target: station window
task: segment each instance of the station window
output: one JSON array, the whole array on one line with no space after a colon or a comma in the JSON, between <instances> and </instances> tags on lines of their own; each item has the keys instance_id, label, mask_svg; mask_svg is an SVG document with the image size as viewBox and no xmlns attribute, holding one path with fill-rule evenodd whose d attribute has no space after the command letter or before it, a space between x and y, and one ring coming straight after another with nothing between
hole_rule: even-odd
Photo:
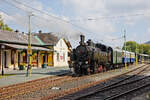
<instances>
[{"instance_id":1,"label":"station window","mask_svg":"<svg viewBox=\"0 0 150 100\"><path fill-rule=\"evenodd\" d=\"M65 63L65 53L63 53L63 60Z\"/></svg>"},{"instance_id":2,"label":"station window","mask_svg":"<svg viewBox=\"0 0 150 100\"><path fill-rule=\"evenodd\" d=\"M25 52L25 56L23 56L23 63L27 63L27 52Z\"/></svg>"},{"instance_id":3,"label":"station window","mask_svg":"<svg viewBox=\"0 0 150 100\"><path fill-rule=\"evenodd\" d=\"M57 53L57 61L59 61L59 53Z\"/></svg>"},{"instance_id":4,"label":"station window","mask_svg":"<svg viewBox=\"0 0 150 100\"><path fill-rule=\"evenodd\" d=\"M14 51L11 51L11 64L14 64Z\"/></svg>"}]
</instances>

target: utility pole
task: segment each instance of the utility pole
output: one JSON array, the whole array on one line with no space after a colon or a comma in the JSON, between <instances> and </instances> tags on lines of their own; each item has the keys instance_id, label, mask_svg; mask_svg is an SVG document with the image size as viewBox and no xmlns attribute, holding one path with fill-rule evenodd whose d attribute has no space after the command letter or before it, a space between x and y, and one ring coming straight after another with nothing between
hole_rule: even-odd
<instances>
[{"instance_id":1,"label":"utility pole","mask_svg":"<svg viewBox=\"0 0 150 100\"><path fill-rule=\"evenodd\" d=\"M4 74L4 53L5 45L2 44L1 47L2 50L1 53L2 65L2 77Z\"/></svg>"},{"instance_id":2,"label":"utility pole","mask_svg":"<svg viewBox=\"0 0 150 100\"><path fill-rule=\"evenodd\" d=\"M138 64L138 62L137 55L138 57L137 52L137 42L136 44L136 67Z\"/></svg>"},{"instance_id":3,"label":"utility pole","mask_svg":"<svg viewBox=\"0 0 150 100\"><path fill-rule=\"evenodd\" d=\"M143 54L143 46L141 44L142 48L142 52L141 53ZM143 61L143 55L142 57L142 65L143 63L144 59Z\"/></svg>"},{"instance_id":4,"label":"utility pole","mask_svg":"<svg viewBox=\"0 0 150 100\"><path fill-rule=\"evenodd\" d=\"M125 54L125 70L127 70L127 66L126 57L126 30L124 30L124 42L125 52L124 56Z\"/></svg>"},{"instance_id":5,"label":"utility pole","mask_svg":"<svg viewBox=\"0 0 150 100\"><path fill-rule=\"evenodd\" d=\"M29 69L30 71L30 76L32 72L31 65L31 58L32 54L31 43L31 16L33 16L32 12L31 14L28 15L29 20L28 27L28 48L27 52L28 58L28 64L26 77L27 76L28 78L29 74Z\"/></svg>"}]
</instances>

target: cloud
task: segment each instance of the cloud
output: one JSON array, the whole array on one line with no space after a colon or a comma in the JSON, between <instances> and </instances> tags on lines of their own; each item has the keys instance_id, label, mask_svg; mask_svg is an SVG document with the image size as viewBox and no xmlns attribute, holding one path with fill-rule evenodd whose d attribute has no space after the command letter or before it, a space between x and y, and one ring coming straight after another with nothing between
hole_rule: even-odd
<instances>
[{"instance_id":1,"label":"cloud","mask_svg":"<svg viewBox=\"0 0 150 100\"><path fill-rule=\"evenodd\" d=\"M150 1L148 0L115 0L107 1L105 0L105 6L108 12L107 15L110 15L110 12L113 17L113 15L116 16L127 16L125 17L116 18L121 21L120 22L125 24L128 25L132 26L136 26L136 23L142 20L144 21L148 19L149 19L150 13Z\"/></svg>"},{"instance_id":2,"label":"cloud","mask_svg":"<svg viewBox=\"0 0 150 100\"><path fill-rule=\"evenodd\" d=\"M65 7L71 7L73 11L75 16L74 17L75 21L72 21L72 22L82 28L78 28L86 35L86 38L90 38L94 40L98 40L94 42L100 42L100 40L104 40L108 43L109 39L107 42L107 37L112 36L114 35L112 33L116 31L116 28L115 30L114 24L110 23L112 22L106 19L100 20L92 20L90 21L86 19L91 18L98 18L105 15L108 12L106 8L105 7L104 0L63 0L63 5L64 3Z\"/></svg>"},{"instance_id":3,"label":"cloud","mask_svg":"<svg viewBox=\"0 0 150 100\"><path fill-rule=\"evenodd\" d=\"M150 1L148 0L115 0L107 1L105 0L105 6L109 11L113 11L113 13L126 13L129 12L127 13L143 10L150 9Z\"/></svg>"},{"instance_id":4,"label":"cloud","mask_svg":"<svg viewBox=\"0 0 150 100\"><path fill-rule=\"evenodd\" d=\"M68 6L69 4L72 8L73 6L73 9L77 12L75 13L79 13L85 16L88 16L88 13L90 16L90 13L101 12L99 11L104 12L105 11L104 2L103 0L63 0L63 3ZM84 13L87 13L87 15L84 15Z\"/></svg>"},{"instance_id":5,"label":"cloud","mask_svg":"<svg viewBox=\"0 0 150 100\"><path fill-rule=\"evenodd\" d=\"M16 23L18 27L19 26L22 26L26 33L27 31L28 33L28 23L29 21L28 16L32 11L33 16L31 18L31 30L33 31L37 31L42 30L50 32L55 32L59 34L54 34L63 37L61 36L68 38L76 39L82 33L77 30L73 29L73 27L70 23L66 22L69 20L68 17L63 16L62 15L60 19L56 14L52 14L44 11L44 4L42 2L35 0L22 0L18 2L20 2L26 5L19 4L21 3L16 2L14 2L18 0L13 0L15 1L9 1L18 8L21 8L15 11L19 13L14 13L9 16L9 17L14 18L9 20L8 19L8 17L4 17L8 20L8 22L12 22L12 21ZM49 7L45 7L49 10L51 10L51 8ZM46 13L43 13L39 12L39 10L43 12L45 12ZM25 6L27 5L32 7L32 8ZM38 10L31 9L34 8ZM18 11L22 11L21 13ZM25 13L22 13L23 12Z\"/></svg>"},{"instance_id":6,"label":"cloud","mask_svg":"<svg viewBox=\"0 0 150 100\"><path fill-rule=\"evenodd\" d=\"M150 28L148 28L147 32L150 33Z\"/></svg>"},{"instance_id":7,"label":"cloud","mask_svg":"<svg viewBox=\"0 0 150 100\"><path fill-rule=\"evenodd\" d=\"M144 33L144 35L140 35L140 32L138 32L138 28L139 30L142 29L143 30L147 27L142 26L150 17L150 1L146 0L113 0L109 1L105 0L63 0L63 3L67 9L67 7L70 8L74 12L73 14L75 15L73 19L72 17L72 20L75 19L74 23L85 29L89 31L89 34L86 34L87 37L98 41L103 39L104 40L106 44L112 44L112 46L117 45L121 45L122 41L121 43L122 40L116 40L112 42L112 39L118 37L116 33L120 31L120 29L125 28L123 27L130 28L130 29L128 29L130 34L129 35L129 40L135 40L139 41L140 39L144 42L146 38L143 37L148 36L147 33ZM86 19L90 18L97 19L96 21L89 21ZM131 32L130 33L131 27L134 32Z\"/></svg>"},{"instance_id":8,"label":"cloud","mask_svg":"<svg viewBox=\"0 0 150 100\"><path fill-rule=\"evenodd\" d=\"M58 15L58 13L48 13L49 15L44 14L19 4L13 2L14 1L8 0L10 1L14 3L15 5L28 12L31 12L35 15L31 17L32 29L34 31L42 30L50 32L53 31L53 32L57 32L57 35L66 37L70 39L72 38L73 39L78 40L80 34L85 34L86 38L90 38L96 41L100 42L100 40L104 40L105 44L112 45L121 45L121 40L118 40L112 41L112 39L118 38L117 34L115 33L119 33L122 28L121 26L123 26L137 30L137 23L144 21L148 21L146 20L150 18L150 1L146 0L113 0L109 1L105 0L63 0L59 1L62 5L64 8L64 15L59 16ZM10 18L14 18L17 20L14 20L17 24L23 26L25 31L26 29L27 31L28 19L27 13L23 14L19 12L15 11L18 13L14 13L10 16L5 17L9 17L6 22L10 22L13 20ZM45 6L45 4L40 0L17 0L19 1L42 11L45 12L45 8L54 12L56 12L50 7ZM140 39L136 32L131 32L130 36L136 40L136 39ZM91 18L92 19L93 18L97 20L87 20ZM71 24L66 21L72 21L70 22L74 24ZM62 20L55 18L57 17L61 18ZM57 4L55 8L59 7Z\"/></svg>"},{"instance_id":9,"label":"cloud","mask_svg":"<svg viewBox=\"0 0 150 100\"><path fill-rule=\"evenodd\" d=\"M12 17L8 15L3 12L0 12L0 16L1 15L4 22L4 23L8 23L8 22L13 20L13 18Z\"/></svg>"}]
</instances>

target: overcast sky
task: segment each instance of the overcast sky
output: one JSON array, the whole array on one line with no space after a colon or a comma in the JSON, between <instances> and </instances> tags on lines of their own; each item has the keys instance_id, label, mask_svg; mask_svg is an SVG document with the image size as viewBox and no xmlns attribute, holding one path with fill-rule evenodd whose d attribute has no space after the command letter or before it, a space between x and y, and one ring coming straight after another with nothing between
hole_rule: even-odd
<instances>
[{"instance_id":1,"label":"overcast sky","mask_svg":"<svg viewBox=\"0 0 150 100\"><path fill-rule=\"evenodd\" d=\"M3 17L4 21L13 29L18 29L21 31L27 32L28 28L28 16L31 11L34 15L31 19L31 26L32 32L38 32L40 29L44 32L59 32L55 35L58 35L66 37L70 40L73 45L78 44L79 40L79 35L85 33L86 39L90 38L96 42L101 42L105 44L110 45L114 47L118 46L121 47L123 43L123 38L121 38L125 29L127 36L127 40L133 40L139 42L137 43L142 43L150 40L150 4L150 0L0 0L0 13ZM43 12L36 11L38 10Z\"/></svg>"}]
</instances>

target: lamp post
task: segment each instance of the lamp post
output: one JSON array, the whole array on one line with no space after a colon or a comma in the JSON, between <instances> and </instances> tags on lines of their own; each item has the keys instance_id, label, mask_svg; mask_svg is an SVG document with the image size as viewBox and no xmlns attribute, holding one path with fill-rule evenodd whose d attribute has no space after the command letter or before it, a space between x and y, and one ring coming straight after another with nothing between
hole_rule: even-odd
<instances>
[{"instance_id":1,"label":"lamp post","mask_svg":"<svg viewBox=\"0 0 150 100\"><path fill-rule=\"evenodd\" d=\"M4 53L5 45L1 45L1 49L2 49L1 55L2 57L1 56L2 60L2 77L4 74Z\"/></svg>"},{"instance_id":2,"label":"lamp post","mask_svg":"<svg viewBox=\"0 0 150 100\"><path fill-rule=\"evenodd\" d=\"M33 16L32 12L31 15L30 13L28 17L29 17L28 29L29 27L28 32L28 48L27 52L28 56L28 63L27 72L26 76L28 77L29 71L30 68L30 75L31 73L31 57L32 53L31 44L31 16Z\"/></svg>"}]
</instances>

